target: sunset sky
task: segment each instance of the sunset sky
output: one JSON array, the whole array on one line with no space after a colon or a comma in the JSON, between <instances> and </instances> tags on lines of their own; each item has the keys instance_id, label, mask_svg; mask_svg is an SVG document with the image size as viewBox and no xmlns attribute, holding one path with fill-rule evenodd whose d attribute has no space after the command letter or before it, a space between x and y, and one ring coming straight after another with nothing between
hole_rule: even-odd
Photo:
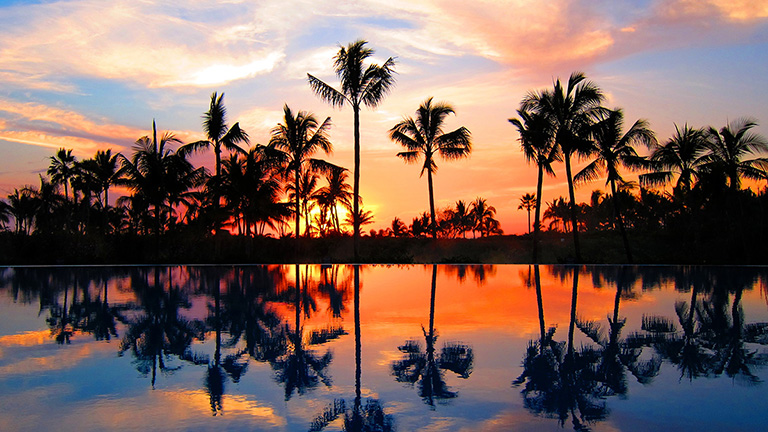
<instances>
[{"instance_id":1,"label":"sunset sky","mask_svg":"<svg viewBox=\"0 0 768 432\"><path fill-rule=\"evenodd\" d=\"M374 229L387 226L395 215L408 223L428 206L426 178L419 178L419 168L394 157L400 148L389 140L386 131L428 97L451 103L457 111L446 127L466 126L472 132L474 149L469 159L449 162L439 161L435 184L436 205L440 207L481 196L494 206L506 234L526 231L526 213L517 209L521 194L535 191L535 168L525 164L513 125L508 123L527 91L551 86L554 79L580 69L606 92L608 107L623 107L628 123L646 117L662 142L670 137L675 124L722 127L727 121L749 115L762 124L756 131L768 136L768 0L567 0L467 1L367 0L326 2L279 0L247 1L164 1L138 0L0 1L0 197L27 184L38 185L53 153L60 147L71 148L78 158L89 158L100 148L129 153L134 140L149 133L153 117L161 130L171 130L186 142L203 138L200 117L207 110L211 92L224 92L229 123L240 122L254 143L267 143L270 129L279 123L283 104L332 118L333 163L352 168L352 109L334 109L320 101L306 84L308 72L336 87L331 61L339 47L362 37L376 50L374 63L396 56L397 86L376 111L364 110L362 117L362 192L365 208L375 213ZM555 179L545 179L544 201L566 194L562 164ZM577 188L578 199L585 199L603 180ZM213 153L195 155L195 162L212 167Z\"/></svg>"}]
</instances>

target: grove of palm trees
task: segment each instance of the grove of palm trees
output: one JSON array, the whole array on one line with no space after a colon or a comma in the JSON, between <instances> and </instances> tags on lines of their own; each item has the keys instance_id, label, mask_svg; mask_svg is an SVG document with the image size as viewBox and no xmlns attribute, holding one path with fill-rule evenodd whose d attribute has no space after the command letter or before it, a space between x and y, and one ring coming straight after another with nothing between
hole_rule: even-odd
<instances>
[{"instance_id":1,"label":"grove of palm trees","mask_svg":"<svg viewBox=\"0 0 768 432\"><path fill-rule=\"evenodd\" d=\"M467 165L473 148L481 147L466 127L443 131L445 117L458 114L450 103L426 98L413 117L406 116L389 130L394 157L421 164L421 174L427 173L428 211L414 215L410 225L396 216L387 229L364 231L375 219L360 193L360 107L376 108L395 87L395 59L389 58L381 65L364 63L374 52L363 39L342 47L331 61L341 84L337 89L308 74L309 89L334 107L352 106L354 117L354 171L317 157L333 153L332 120L285 104L282 119L268 137L252 137L236 123L228 126L223 93L213 92L201 126L207 139L184 144L171 132L159 132L153 119L151 133L137 139L129 153L100 150L91 158L79 159L64 147L51 156L46 175L40 175L40 184L19 187L0 202L0 264L203 262L529 262L768 263L766 223L768 219L768 141L753 131L758 121L748 118L734 120L721 127L678 125L672 138L658 137L644 119L629 119L626 127L623 109L603 107L606 92L580 72L574 72L564 84L558 78L551 89L536 89L523 96L511 122L525 158L537 171L537 185L525 196L509 196L527 213L529 230L521 235L504 235L493 205L483 197L452 197L439 186L436 159ZM569 196L542 200L546 174L566 180ZM589 203L576 203L575 190L602 180L609 191L594 190ZM191 156L211 147L214 154L214 172L191 163ZM442 209L435 206L435 194L456 203ZM512 185L518 173L508 172L507 179ZM109 196L120 196L111 204Z\"/></svg>"}]
</instances>

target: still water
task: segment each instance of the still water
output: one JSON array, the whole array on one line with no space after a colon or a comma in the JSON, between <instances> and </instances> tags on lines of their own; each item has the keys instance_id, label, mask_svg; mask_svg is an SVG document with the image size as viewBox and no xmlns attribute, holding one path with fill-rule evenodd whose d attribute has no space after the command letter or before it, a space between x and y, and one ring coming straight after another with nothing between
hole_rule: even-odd
<instances>
[{"instance_id":1,"label":"still water","mask_svg":"<svg viewBox=\"0 0 768 432\"><path fill-rule=\"evenodd\" d=\"M25 268L0 268L0 430L238 430L261 431L498 431L583 430L608 431L765 430L768 420L768 274L766 268L646 267L486 266L296 266Z\"/></svg>"}]
</instances>

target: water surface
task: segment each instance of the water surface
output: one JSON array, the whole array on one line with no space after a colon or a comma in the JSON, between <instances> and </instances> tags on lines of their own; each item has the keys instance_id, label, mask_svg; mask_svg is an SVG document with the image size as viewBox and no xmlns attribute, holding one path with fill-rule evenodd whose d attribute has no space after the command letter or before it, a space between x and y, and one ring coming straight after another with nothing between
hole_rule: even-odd
<instances>
[{"instance_id":1,"label":"water surface","mask_svg":"<svg viewBox=\"0 0 768 432\"><path fill-rule=\"evenodd\" d=\"M768 271L763 268L698 267L436 266L296 266L27 268L0 268L0 423L4 430L98 430L415 431L528 431L574 429L637 431L658 430L762 430L768 422L767 373L768 355Z\"/></svg>"}]
</instances>

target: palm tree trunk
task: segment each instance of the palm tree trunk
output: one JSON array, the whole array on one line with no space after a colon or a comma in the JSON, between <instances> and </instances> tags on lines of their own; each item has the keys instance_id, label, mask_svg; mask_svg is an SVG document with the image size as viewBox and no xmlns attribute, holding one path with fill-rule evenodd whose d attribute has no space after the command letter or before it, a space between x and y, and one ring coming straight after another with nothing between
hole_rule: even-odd
<instances>
[{"instance_id":1,"label":"palm tree trunk","mask_svg":"<svg viewBox=\"0 0 768 432\"><path fill-rule=\"evenodd\" d=\"M573 232L574 244L576 260L580 263L582 261L579 241L578 230L576 207L575 195L573 182L573 178L571 171L570 155L569 154L565 156L565 162L566 174L568 182L570 203L570 209Z\"/></svg>"},{"instance_id":2,"label":"palm tree trunk","mask_svg":"<svg viewBox=\"0 0 768 432\"><path fill-rule=\"evenodd\" d=\"M295 228L296 250L297 255L299 248L300 226L300 221L301 211L300 207L299 178L299 171L297 166L295 173ZM297 268L297 278L298 276L298 266ZM297 284L299 283L297 279Z\"/></svg>"},{"instance_id":3,"label":"palm tree trunk","mask_svg":"<svg viewBox=\"0 0 768 432\"><path fill-rule=\"evenodd\" d=\"M537 190L536 195L536 204L534 220L533 247L533 262L534 264L538 263L538 251L540 231L541 226L540 221L541 206L542 202L541 197L543 181L543 167L539 163L538 168Z\"/></svg>"},{"instance_id":4,"label":"palm tree trunk","mask_svg":"<svg viewBox=\"0 0 768 432\"><path fill-rule=\"evenodd\" d=\"M353 104L354 118L354 163L353 208L353 253L355 263L359 262L360 221L359 206L360 155L360 134L359 130L360 126L360 122L359 113L360 109L359 104Z\"/></svg>"},{"instance_id":5,"label":"palm tree trunk","mask_svg":"<svg viewBox=\"0 0 768 432\"><path fill-rule=\"evenodd\" d=\"M433 238L437 238L437 228L435 210L433 192L433 186L432 171L429 169L427 169L428 175L429 202L430 207L430 211L431 225Z\"/></svg>"},{"instance_id":6,"label":"palm tree trunk","mask_svg":"<svg viewBox=\"0 0 768 432\"><path fill-rule=\"evenodd\" d=\"M539 267L536 263L534 266L534 277L537 300L538 315L540 330L540 353L543 353L546 335L542 293L541 286L540 271Z\"/></svg>"},{"instance_id":7,"label":"palm tree trunk","mask_svg":"<svg viewBox=\"0 0 768 432\"><path fill-rule=\"evenodd\" d=\"M434 325L435 305L436 287L437 265L433 263L432 270L431 295L430 302L429 328L427 338L427 351L428 363L433 362L434 360Z\"/></svg>"},{"instance_id":8,"label":"palm tree trunk","mask_svg":"<svg viewBox=\"0 0 768 432\"><path fill-rule=\"evenodd\" d=\"M622 216L620 212L620 208L618 202L618 198L615 184L615 180L611 180L612 199L614 208L615 217L615 221L620 231L622 238L627 257L628 263L633 263L633 260L627 234L624 225Z\"/></svg>"},{"instance_id":9,"label":"palm tree trunk","mask_svg":"<svg viewBox=\"0 0 768 432\"><path fill-rule=\"evenodd\" d=\"M359 265L354 265L354 314L355 336L355 362L356 366L355 371L355 397L356 409L361 397L361 336L360 313L360 284Z\"/></svg>"},{"instance_id":10,"label":"palm tree trunk","mask_svg":"<svg viewBox=\"0 0 768 432\"><path fill-rule=\"evenodd\" d=\"M219 143L215 143L214 147L215 161L215 165L216 179L220 178L221 170L221 151Z\"/></svg>"}]
</instances>

